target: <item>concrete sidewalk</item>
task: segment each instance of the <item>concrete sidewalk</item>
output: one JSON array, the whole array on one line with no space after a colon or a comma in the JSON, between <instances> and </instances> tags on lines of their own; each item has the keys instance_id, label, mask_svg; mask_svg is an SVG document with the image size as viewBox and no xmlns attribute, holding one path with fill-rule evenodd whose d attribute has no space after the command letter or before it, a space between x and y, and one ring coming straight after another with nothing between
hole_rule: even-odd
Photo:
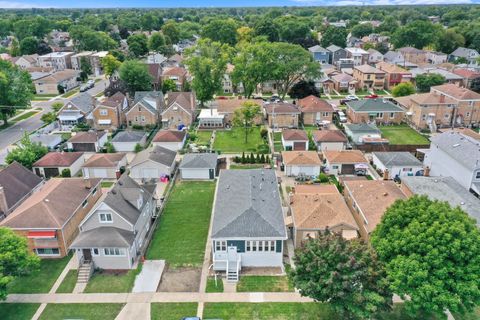
<instances>
[{"instance_id":1,"label":"concrete sidewalk","mask_svg":"<svg viewBox=\"0 0 480 320\"><path fill-rule=\"evenodd\" d=\"M133 319L138 320L150 320L151 318L151 307L150 303L127 303L122 309L115 319L116 320L129 320Z\"/></svg>"},{"instance_id":2,"label":"concrete sidewalk","mask_svg":"<svg viewBox=\"0 0 480 320\"><path fill-rule=\"evenodd\" d=\"M136 293L145 292L156 292L165 266L165 260L146 260L143 264L141 272L136 277L134 285L132 292Z\"/></svg>"}]
</instances>

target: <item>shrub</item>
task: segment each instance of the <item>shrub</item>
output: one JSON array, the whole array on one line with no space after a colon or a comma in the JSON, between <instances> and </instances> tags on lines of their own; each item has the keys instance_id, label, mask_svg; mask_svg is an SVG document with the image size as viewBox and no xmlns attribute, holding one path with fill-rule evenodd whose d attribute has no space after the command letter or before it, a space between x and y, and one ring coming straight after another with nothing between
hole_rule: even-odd
<instances>
[{"instance_id":1,"label":"shrub","mask_svg":"<svg viewBox=\"0 0 480 320\"><path fill-rule=\"evenodd\" d=\"M260 131L260 136L261 134L262 139L267 140L268 136L268 130L264 127L262 127Z\"/></svg>"},{"instance_id":2,"label":"shrub","mask_svg":"<svg viewBox=\"0 0 480 320\"><path fill-rule=\"evenodd\" d=\"M318 177L318 179L320 182L321 183L328 183L329 181L329 180L328 176L324 173L320 173Z\"/></svg>"},{"instance_id":3,"label":"shrub","mask_svg":"<svg viewBox=\"0 0 480 320\"><path fill-rule=\"evenodd\" d=\"M134 152L137 153L143 150L143 148L141 144L138 143L135 145Z\"/></svg>"},{"instance_id":4,"label":"shrub","mask_svg":"<svg viewBox=\"0 0 480 320\"><path fill-rule=\"evenodd\" d=\"M242 164L246 164L247 162L247 160L244 152L242 152L241 162Z\"/></svg>"},{"instance_id":5,"label":"shrub","mask_svg":"<svg viewBox=\"0 0 480 320\"><path fill-rule=\"evenodd\" d=\"M71 173L70 169L66 168L62 170L61 175L64 179L65 178L71 177Z\"/></svg>"},{"instance_id":6,"label":"shrub","mask_svg":"<svg viewBox=\"0 0 480 320\"><path fill-rule=\"evenodd\" d=\"M143 130L144 128L144 127L140 125L136 125L136 124L131 127L135 130Z\"/></svg>"},{"instance_id":7,"label":"shrub","mask_svg":"<svg viewBox=\"0 0 480 320\"><path fill-rule=\"evenodd\" d=\"M195 141L197 139L197 135L194 133L189 133L190 142L191 141Z\"/></svg>"},{"instance_id":8,"label":"shrub","mask_svg":"<svg viewBox=\"0 0 480 320\"><path fill-rule=\"evenodd\" d=\"M266 144L259 144L257 147L257 152L261 154L268 154L270 150L269 151L269 146Z\"/></svg>"}]
</instances>

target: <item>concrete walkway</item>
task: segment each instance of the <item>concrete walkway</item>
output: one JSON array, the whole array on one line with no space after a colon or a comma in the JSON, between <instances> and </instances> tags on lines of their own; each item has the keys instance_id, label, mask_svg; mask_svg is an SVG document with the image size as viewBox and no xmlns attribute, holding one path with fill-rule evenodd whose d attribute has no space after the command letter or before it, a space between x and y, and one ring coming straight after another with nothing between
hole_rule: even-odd
<instances>
[{"instance_id":1,"label":"concrete walkway","mask_svg":"<svg viewBox=\"0 0 480 320\"><path fill-rule=\"evenodd\" d=\"M127 303L122 309L115 319L116 320L129 320L133 319L138 320L150 320L151 318L151 304L149 303Z\"/></svg>"},{"instance_id":2,"label":"concrete walkway","mask_svg":"<svg viewBox=\"0 0 480 320\"><path fill-rule=\"evenodd\" d=\"M132 292L136 293L145 292L156 292L165 266L165 260L146 260L143 264L141 272L136 277L134 285Z\"/></svg>"}]
</instances>

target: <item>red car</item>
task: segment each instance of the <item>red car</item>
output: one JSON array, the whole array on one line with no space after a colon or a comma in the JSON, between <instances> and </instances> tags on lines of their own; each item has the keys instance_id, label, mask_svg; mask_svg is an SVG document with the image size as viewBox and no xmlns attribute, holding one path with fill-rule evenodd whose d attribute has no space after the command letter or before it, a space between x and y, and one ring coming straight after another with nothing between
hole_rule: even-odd
<instances>
[{"instance_id":1,"label":"red car","mask_svg":"<svg viewBox=\"0 0 480 320\"><path fill-rule=\"evenodd\" d=\"M370 99L375 99L379 97L377 94L370 94L372 95L365 96L365 98Z\"/></svg>"}]
</instances>

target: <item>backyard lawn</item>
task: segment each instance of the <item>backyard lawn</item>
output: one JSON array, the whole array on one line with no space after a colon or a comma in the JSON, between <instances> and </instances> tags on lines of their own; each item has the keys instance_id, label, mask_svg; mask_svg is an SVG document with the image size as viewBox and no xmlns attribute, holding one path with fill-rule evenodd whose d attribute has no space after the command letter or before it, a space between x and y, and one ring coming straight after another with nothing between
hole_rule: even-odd
<instances>
[{"instance_id":1,"label":"backyard lawn","mask_svg":"<svg viewBox=\"0 0 480 320\"><path fill-rule=\"evenodd\" d=\"M193 181L191 182L177 182L167 203L147 252L147 259L164 259L168 262L170 266L201 266L203 261L211 214L215 189L215 182L205 182Z\"/></svg>"},{"instance_id":2,"label":"backyard lawn","mask_svg":"<svg viewBox=\"0 0 480 320\"><path fill-rule=\"evenodd\" d=\"M230 167L230 169L256 169L263 168L264 166L264 164L231 164Z\"/></svg>"},{"instance_id":3,"label":"backyard lawn","mask_svg":"<svg viewBox=\"0 0 480 320\"><path fill-rule=\"evenodd\" d=\"M239 281L237 285L237 292L293 292L294 288L292 284L288 280L287 276L242 276Z\"/></svg>"},{"instance_id":4,"label":"backyard lawn","mask_svg":"<svg viewBox=\"0 0 480 320\"><path fill-rule=\"evenodd\" d=\"M23 303L2 303L0 306L0 319L5 320L30 320L33 316L40 305L41 304Z\"/></svg>"},{"instance_id":5,"label":"backyard lawn","mask_svg":"<svg viewBox=\"0 0 480 320\"><path fill-rule=\"evenodd\" d=\"M136 275L141 271L141 264L139 264L138 269L130 270L125 273L123 272L119 274L113 273L109 273L100 271L96 271L92 276L89 281L84 291L86 293L116 293L131 292L133 287Z\"/></svg>"},{"instance_id":6,"label":"backyard lawn","mask_svg":"<svg viewBox=\"0 0 480 320\"><path fill-rule=\"evenodd\" d=\"M210 141L210 139L212 135L212 131L197 131L195 134L197 138L196 139L194 142L195 144L200 145L207 145Z\"/></svg>"},{"instance_id":7,"label":"backyard lawn","mask_svg":"<svg viewBox=\"0 0 480 320\"><path fill-rule=\"evenodd\" d=\"M260 134L261 127L253 127L248 135L247 143L245 143L245 132L243 128L234 127L230 130L220 131L216 131L216 135L214 143L214 148L221 151L223 153L233 153L252 152L256 153L264 150L267 154L269 150L268 145L266 145ZM259 145L260 147L263 150L259 150Z\"/></svg>"},{"instance_id":8,"label":"backyard lawn","mask_svg":"<svg viewBox=\"0 0 480 320\"><path fill-rule=\"evenodd\" d=\"M223 281L220 277L217 277L217 281L215 283L215 279L214 277L210 277L207 279L206 292L209 293L213 293L224 292Z\"/></svg>"},{"instance_id":9,"label":"backyard lawn","mask_svg":"<svg viewBox=\"0 0 480 320\"><path fill-rule=\"evenodd\" d=\"M308 320L322 320L327 319L331 320L338 319L327 305L319 303L206 303L204 307L203 319L244 320L249 320L254 319L258 320L283 319Z\"/></svg>"},{"instance_id":10,"label":"backyard lawn","mask_svg":"<svg viewBox=\"0 0 480 320\"><path fill-rule=\"evenodd\" d=\"M56 293L72 293L77 281L78 272L79 271L71 269L73 270L69 270L66 276L56 291Z\"/></svg>"},{"instance_id":11,"label":"backyard lawn","mask_svg":"<svg viewBox=\"0 0 480 320\"><path fill-rule=\"evenodd\" d=\"M280 132L273 132L273 138L274 150L275 152L279 152L283 151L282 137L282 133Z\"/></svg>"},{"instance_id":12,"label":"backyard lawn","mask_svg":"<svg viewBox=\"0 0 480 320\"><path fill-rule=\"evenodd\" d=\"M101 184L101 188L108 188L112 187L115 183L116 182L110 181L102 181Z\"/></svg>"},{"instance_id":13,"label":"backyard lawn","mask_svg":"<svg viewBox=\"0 0 480 320\"><path fill-rule=\"evenodd\" d=\"M395 145L410 145L408 144L417 145L427 145L430 143L428 139L413 129L406 125L397 125L393 126L380 126L379 128L381 131L384 138L388 139L390 144Z\"/></svg>"},{"instance_id":14,"label":"backyard lawn","mask_svg":"<svg viewBox=\"0 0 480 320\"><path fill-rule=\"evenodd\" d=\"M151 320L175 320L182 319L185 317L191 317L196 316L197 310L197 303L151 303Z\"/></svg>"},{"instance_id":15,"label":"backyard lawn","mask_svg":"<svg viewBox=\"0 0 480 320\"><path fill-rule=\"evenodd\" d=\"M8 293L48 293L51 288L67 264L71 257L71 254L61 259L45 259L41 260L39 270L28 275L17 278L10 284L8 286Z\"/></svg>"},{"instance_id":16,"label":"backyard lawn","mask_svg":"<svg viewBox=\"0 0 480 320\"><path fill-rule=\"evenodd\" d=\"M123 304L105 303L92 303L88 304L84 303L60 304L51 304L49 303L41 315L39 320L58 320L71 319L94 320L114 320L124 305Z\"/></svg>"}]
</instances>

